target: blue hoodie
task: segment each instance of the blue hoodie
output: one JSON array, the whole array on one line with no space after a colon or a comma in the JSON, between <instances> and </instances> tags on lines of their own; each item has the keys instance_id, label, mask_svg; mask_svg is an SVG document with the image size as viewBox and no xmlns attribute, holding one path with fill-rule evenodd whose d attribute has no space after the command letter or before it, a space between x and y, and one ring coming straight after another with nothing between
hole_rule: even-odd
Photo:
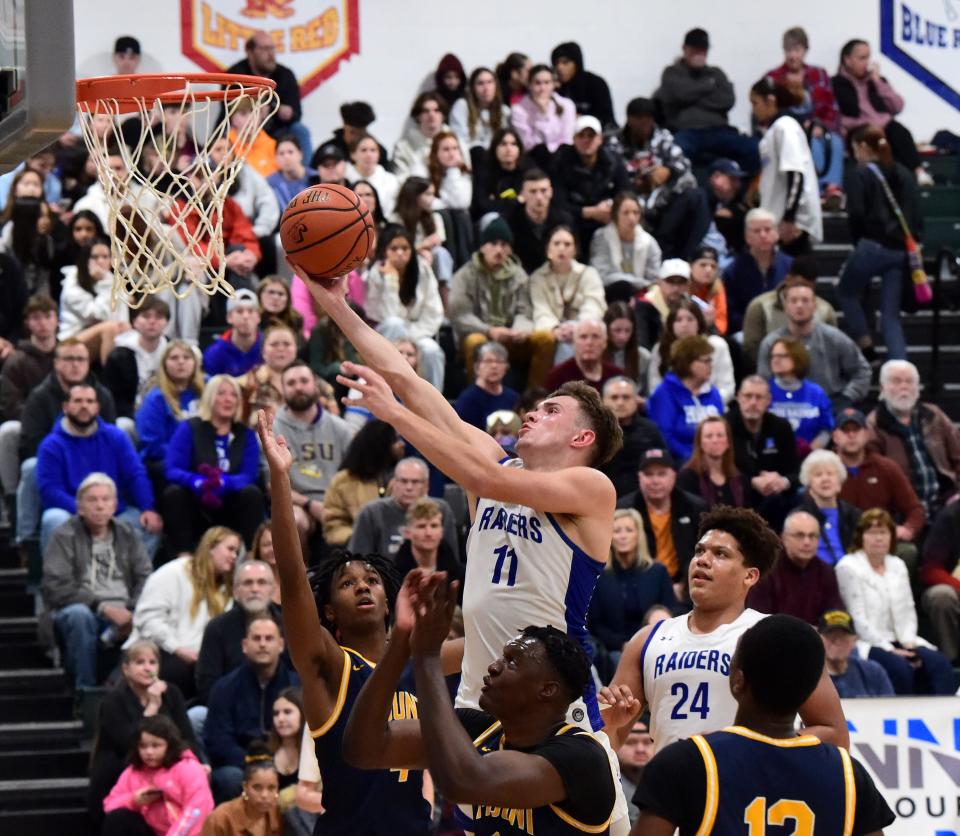
<instances>
[{"instance_id":1,"label":"blue hoodie","mask_svg":"<svg viewBox=\"0 0 960 836\"><path fill-rule=\"evenodd\" d=\"M38 450L36 473L43 509L60 508L72 514L76 513L76 491L83 479L94 472L104 473L112 478L117 486L117 513L123 512L130 501L141 510L154 510L154 497L152 487L143 464L126 434L118 428L97 418L97 432L85 437L73 436L65 431L62 418L56 422L52 431L41 443Z\"/></svg>"},{"instance_id":2,"label":"blue hoodie","mask_svg":"<svg viewBox=\"0 0 960 836\"><path fill-rule=\"evenodd\" d=\"M241 376L262 362L261 350L262 344L262 334L258 334L255 344L246 352L241 351L230 339L225 337L215 340L206 350L203 355L203 370L206 375L228 374L235 377Z\"/></svg>"},{"instance_id":3,"label":"blue hoodie","mask_svg":"<svg viewBox=\"0 0 960 836\"><path fill-rule=\"evenodd\" d=\"M831 401L822 387L808 380L803 380L798 390L787 390L781 387L775 379L770 381L770 387L772 400L770 412L790 422L796 437L810 443L823 431L830 432L834 427L833 409Z\"/></svg>"},{"instance_id":4,"label":"blue hoodie","mask_svg":"<svg viewBox=\"0 0 960 836\"><path fill-rule=\"evenodd\" d=\"M143 461L164 461L166 454L167 444L181 421L196 414L199 399L195 392L189 389L181 393L179 403L183 415L183 419L177 419L159 388L154 388L147 393L135 416L136 428L140 446L140 455Z\"/></svg>"},{"instance_id":5,"label":"blue hoodie","mask_svg":"<svg viewBox=\"0 0 960 836\"><path fill-rule=\"evenodd\" d=\"M705 417L724 414L724 404L718 389L712 385L708 391L694 396L674 373L670 371L649 398L647 408L649 417L660 429L672 454L678 463L687 461L692 454L692 445L697 426Z\"/></svg>"}]
</instances>

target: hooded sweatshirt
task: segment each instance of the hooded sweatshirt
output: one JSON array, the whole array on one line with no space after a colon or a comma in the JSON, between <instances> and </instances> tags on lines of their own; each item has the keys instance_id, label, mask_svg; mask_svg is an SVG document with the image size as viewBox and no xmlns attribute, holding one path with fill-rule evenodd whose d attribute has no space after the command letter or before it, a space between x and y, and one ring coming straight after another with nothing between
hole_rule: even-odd
<instances>
[{"instance_id":1,"label":"hooded sweatshirt","mask_svg":"<svg viewBox=\"0 0 960 836\"><path fill-rule=\"evenodd\" d=\"M697 395L693 395L674 372L669 372L648 400L648 414L661 431L673 456L680 462L685 462L691 457L694 434L699 423L707 417L724 414L724 405L718 390L712 386L708 392L701 391Z\"/></svg>"},{"instance_id":2,"label":"hooded sweatshirt","mask_svg":"<svg viewBox=\"0 0 960 836\"><path fill-rule=\"evenodd\" d=\"M315 420L307 424L296 419L284 405L277 412L274 423L274 432L283 435L293 456L294 464L290 471L292 489L313 499L322 501L330 481L335 473L339 470L344 453L355 433L354 428L341 418L319 408Z\"/></svg>"},{"instance_id":3,"label":"hooded sweatshirt","mask_svg":"<svg viewBox=\"0 0 960 836\"><path fill-rule=\"evenodd\" d=\"M579 44L571 41L559 44L551 53L551 62L555 66L559 58L565 58L576 64L577 70L570 80L560 85L558 89L559 94L573 101L578 114L595 116L604 128L616 127L617 123L614 116L611 96L608 84L603 78L585 69L582 50Z\"/></svg>"},{"instance_id":4,"label":"hooded sweatshirt","mask_svg":"<svg viewBox=\"0 0 960 836\"><path fill-rule=\"evenodd\" d=\"M0 421L20 420L27 398L32 390L40 384L53 370L54 349L48 352L41 351L27 338L18 342L16 351L4 362L0 379Z\"/></svg>"}]
</instances>

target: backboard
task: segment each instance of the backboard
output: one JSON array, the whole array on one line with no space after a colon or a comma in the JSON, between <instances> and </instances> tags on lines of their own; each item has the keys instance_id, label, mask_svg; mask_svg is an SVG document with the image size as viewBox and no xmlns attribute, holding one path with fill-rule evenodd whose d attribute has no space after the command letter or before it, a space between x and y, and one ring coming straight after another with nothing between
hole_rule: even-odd
<instances>
[{"instance_id":1,"label":"backboard","mask_svg":"<svg viewBox=\"0 0 960 836\"><path fill-rule=\"evenodd\" d=\"M53 142L73 124L76 113L73 0L0 0L0 173L9 171L31 154Z\"/></svg>"}]
</instances>

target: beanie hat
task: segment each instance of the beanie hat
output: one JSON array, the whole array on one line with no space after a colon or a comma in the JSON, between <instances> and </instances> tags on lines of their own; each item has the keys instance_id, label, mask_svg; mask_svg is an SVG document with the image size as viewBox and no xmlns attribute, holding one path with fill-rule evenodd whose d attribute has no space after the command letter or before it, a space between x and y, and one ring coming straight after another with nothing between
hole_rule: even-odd
<instances>
[{"instance_id":1,"label":"beanie hat","mask_svg":"<svg viewBox=\"0 0 960 836\"><path fill-rule=\"evenodd\" d=\"M514 241L514 236L507 222L502 217L498 216L492 219L483 229L481 233L480 240L480 245L501 241L513 245Z\"/></svg>"}]
</instances>

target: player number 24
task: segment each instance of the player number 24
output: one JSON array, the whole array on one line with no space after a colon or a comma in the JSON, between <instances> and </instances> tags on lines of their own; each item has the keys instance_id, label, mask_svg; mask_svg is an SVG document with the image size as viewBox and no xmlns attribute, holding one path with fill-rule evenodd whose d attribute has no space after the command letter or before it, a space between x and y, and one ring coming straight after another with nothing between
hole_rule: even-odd
<instances>
[{"instance_id":1,"label":"player number 24","mask_svg":"<svg viewBox=\"0 0 960 836\"><path fill-rule=\"evenodd\" d=\"M678 720L686 720L690 714L699 714L701 719L706 719L709 711L708 683L702 682L698 685L689 704L689 708L685 710L689 695L689 689L687 684L683 682L675 682L671 689L672 696L679 697L671 713L671 719Z\"/></svg>"},{"instance_id":2,"label":"player number 24","mask_svg":"<svg viewBox=\"0 0 960 836\"><path fill-rule=\"evenodd\" d=\"M767 798L761 796L754 799L745 810L744 821L748 826L748 836L765 836L767 825L776 826L784 826L789 819L797 823L792 836L812 836L814 830L815 814L805 802L792 799L782 799L777 801L767 809Z\"/></svg>"}]
</instances>

